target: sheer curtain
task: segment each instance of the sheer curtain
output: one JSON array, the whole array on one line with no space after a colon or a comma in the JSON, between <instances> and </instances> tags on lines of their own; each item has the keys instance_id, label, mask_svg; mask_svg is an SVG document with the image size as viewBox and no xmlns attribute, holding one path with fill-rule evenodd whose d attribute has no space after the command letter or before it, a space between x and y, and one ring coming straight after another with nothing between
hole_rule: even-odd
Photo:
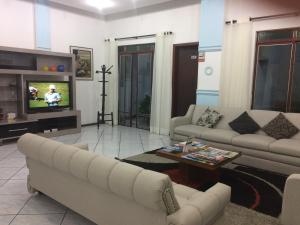
<instances>
[{"instance_id":1,"label":"sheer curtain","mask_svg":"<svg viewBox=\"0 0 300 225\"><path fill-rule=\"evenodd\" d=\"M153 76L152 95L151 110L150 127L150 131L153 133L169 135L169 130L171 115L172 88L172 66L173 44L173 34L170 32L164 32L156 35L155 47L154 64Z\"/></svg>"},{"instance_id":2,"label":"sheer curtain","mask_svg":"<svg viewBox=\"0 0 300 225\"><path fill-rule=\"evenodd\" d=\"M250 93L251 89L251 70L250 70L252 46L252 22L248 22L244 23L229 25L225 26L224 43L223 51L222 56L222 65L220 87L220 99L222 107L244 108L246 109L250 108L250 103L251 97Z\"/></svg>"},{"instance_id":3,"label":"sheer curtain","mask_svg":"<svg viewBox=\"0 0 300 225\"><path fill-rule=\"evenodd\" d=\"M113 38L105 41L105 63L106 67L109 67L113 65L113 67L111 70L112 73L106 77L106 78L108 82L106 91L107 95L106 100L106 113L108 113L113 112L114 116L114 125L118 125L118 47L116 42Z\"/></svg>"}]
</instances>

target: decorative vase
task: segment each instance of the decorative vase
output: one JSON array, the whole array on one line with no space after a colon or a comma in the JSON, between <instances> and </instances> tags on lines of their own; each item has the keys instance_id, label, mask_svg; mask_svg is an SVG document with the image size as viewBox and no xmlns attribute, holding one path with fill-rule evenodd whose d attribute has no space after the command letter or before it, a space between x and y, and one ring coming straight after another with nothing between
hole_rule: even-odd
<instances>
[{"instance_id":1,"label":"decorative vase","mask_svg":"<svg viewBox=\"0 0 300 225\"><path fill-rule=\"evenodd\" d=\"M58 65L57 67L57 71L60 72L64 72L65 68L64 65Z\"/></svg>"},{"instance_id":2,"label":"decorative vase","mask_svg":"<svg viewBox=\"0 0 300 225\"><path fill-rule=\"evenodd\" d=\"M48 69L52 72L56 72L57 70L56 66L54 65L53 65Z\"/></svg>"},{"instance_id":3,"label":"decorative vase","mask_svg":"<svg viewBox=\"0 0 300 225\"><path fill-rule=\"evenodd\" d=\"M45 71L49 71L49 67L46 65L42 67L42 70Z\"/></svg>"}]
</instances>

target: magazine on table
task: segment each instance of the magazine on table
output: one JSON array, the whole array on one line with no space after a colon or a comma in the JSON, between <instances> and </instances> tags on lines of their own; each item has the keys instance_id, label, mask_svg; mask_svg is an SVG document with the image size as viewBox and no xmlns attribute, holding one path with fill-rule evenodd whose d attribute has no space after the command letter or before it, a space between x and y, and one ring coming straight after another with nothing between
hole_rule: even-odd
<instances>
[{"instance_id":1,"label":"magazine on table","mask_svg":"<svg viewBox=\"0 0 300 225\"><path fill-rule=\"evenodd\" d=\"M183 146L179 146L173 145L175 146L168 146L161 148L162 151L172 153L181 153L183 150Z\"/></svg>"},{"instance_id":2,"label":"magazine on table","mask_svg":"<svg viewBox=\"0 0 300 225\"><path fill-rule=\"evenodd\" d=\"M191 152L198 151L200 149L208 147L208 146L198 141L195 141L189 140L185 142L181 142L177 144L171 145L173 146L167 146L160 149L164 151L166 152L173 153Z\"/></svg>"},{"instance_id":3,"label":"magazine on table","mask_svg":"<svg viewBox=\"0 0 300 225\"><path fill-rule=\"evenodd\" d=\"M238 155L238 153L224 150L212 147L207 146L203 148L202 148L197 151L184 155L181 157L183 158L196 161L201 162L212 165L215 165L227 159L233 158L234 157Z\"/></svg>"}]
</instances>

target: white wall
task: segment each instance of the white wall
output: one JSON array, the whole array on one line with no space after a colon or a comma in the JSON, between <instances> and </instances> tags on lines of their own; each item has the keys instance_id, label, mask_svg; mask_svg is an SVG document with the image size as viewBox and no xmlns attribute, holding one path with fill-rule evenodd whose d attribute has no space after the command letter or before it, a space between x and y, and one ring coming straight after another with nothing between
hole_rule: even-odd
<instances>
[{"instance_id":1,"label":"white wall","mask_svg":"<svg viewBox=\"0 0 300 225\"><path fill-rule=\"evenodd\" d=\"M103 51L105 31L104 30L105 26L104 21L91 15L77 11L75 12L65 8L61 9L56 6L50 6L51 46L51 51L63 52L70 53L69 46L74 45L85 47L93 48L94 52L94 70L98 70L104 62L104 55ZM34 1L26 0L0 0L0 26L1 30L0 39L0 45L5 46L35 49L35 40ZM77 81L77 108L82 111L82 124L92 123L96 122L96 114L99 107L100 85L101 84L97 82L98 78L96 75L94 81Z\"/></svg>"},{"instance_id":2,"label":"white wall","mask_svg":"<svg viewBox=\"0 0 300 225\"><path fill-rule=\"evenodd\" d=\"M138 12L140 11L133 12L129 15L125 16L121 16L118 18L110 18L109 16L106 22L108 32L110 37L123 37L139 35L152 34L165 31L174 31L174 43L198 42L199 38L200 10L200 0L196 3L192 3L188 5L180 5L171 7L160 11L156 10L149 10L149 12ZM171 3L176 5L176 0L175 3Z\"/></svg>"},{"instance_id":3,"label":"white wall","mask_svg":"<svg viewBox=\"0 0 300 225\"><path fill-rule=\"evenodd\" d=\"M3 46L15 47L26 48L34 48L34 42L35 38L34 33L34 6L32 2L11 0L0 0L0 45Z\"/></svg>"},{"instance_id":4,"label":"white wall","mask_svg":"<svg viewBox=\"0 0 300 225\"><path fill-rule=\"evenodd\" d=\"M104 26L105 28L104 21L99 19L63 10L64 9L51 8L50 14L51 20L51 43L52 51L65 52L70 52L69 48L71 45L84 47L93 48L94 62L94 71L99 70L104 61L104 39L105 35ZM99 82L98 75L94 74L94 81L83 81L77 80L76 85L77 109L81 110L82 116L82 124L87 124L96 122L96 118L99 107L101 87Z\"/></svg>"}]
</instances>

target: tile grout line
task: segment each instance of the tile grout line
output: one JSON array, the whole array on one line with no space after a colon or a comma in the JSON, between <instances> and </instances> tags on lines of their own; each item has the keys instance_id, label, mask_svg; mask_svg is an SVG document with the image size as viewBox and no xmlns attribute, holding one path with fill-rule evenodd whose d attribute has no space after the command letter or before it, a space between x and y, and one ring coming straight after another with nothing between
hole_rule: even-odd
<instances>
[{"instance_id":1,"label":"tile grout line","mask_svg":"<svg viewBox=\"0 0 300 225\"><path fill-rule=\"evenodd\" d=\"M12 225L11 224L19 214L24 208L27 203L32 199L33 195L32 194L24 204L22 207L13 218L8 225Z\"/></svg>"},{"instance_id":2,"label":"tile grout line","mask_svg":"<svg viewBox=\"0 0 300 225\"><path fill-rule=\"evenodd\" d=\"M120 160L121 145L122 136L122 132L120 130L119 133L120 134L119 137L119 147L117 156Z\"/></svg>"},{"instance_id":3,"label":"tile grout line","mask_svg":"<svg viewBox=\"0 0 300 225\"><path fill-rule=\"evenodd\" d=\"M68 208L67 208L64 214L60 223L60 225L62 225L67 214L69 210Z\"/></svg>"},{"instance_id":4,"label":"tile grout line","mask_svg":"<svg viewBox=\"0 0 300 225\"><path fill-rule=\"evenodd\" d=\"M81 135L79 135L78 139L77 137L74 143L72 144L76 144L77 142L81 137Z\"/></svg>"},{"instance_id":5,"label":"tile grout line","mask_svg":"<svg viewBox=\"0 0 300 225\"><path fill-rule=\"evenodd\" d=\"M61 213L55 213L51 212L53 213L30 213L32 214L28 213L22 214L23 213L15 214L0 214L0 216L11 216L15 215L26 216L38 215L36 216L43 215L61 215L66 213L67 212Z\"/></svg>"},{"instance_id":6,"label":"tile grout line","mask_svg":"<svg viewBox=\"0 0 300 225\"><path fill-rule=\"evenodd\" d=\"M1 162L7 158L14 153L15 153L20 150L16 149L15 148L14 152L12 152L5 156L4 158L0 159L0 163Z\"/></svg>"},{"instance_id":7,"label":"tile grout line","mask_svg":"<svg viewBox=\"0 0 300 225\"><path fill-rule=\"evenodd\" d=\"M23 169L26 167L27 169L26 165L26 164L22 167L7 180L26 180L24 179L12 179L13 177Z\"/></svg>"},{"instance_id":8,"label":"tile grout line","mask_svg":"<svg viewBox=\"0 0 300 225\"><path fill-rule=\"evenodd\" d=\"M101 134L98 139L96 144L93 150L93 152L95 152L98 145L100 141L102 136L103 136L104 132L104 128L101 132ZM102 151L102 153L103 153L103 152Z\"/></svg>"},{"instance_id":9,"label":"tile grout line","mask_svg":"<svg viewBox=\"0 0 300 225\"><path fill-rule=\"evenodd\" d=\"M143 153L145 153L145 151L142 139L141 134L139 131L138 135L139 133L140 142L142 146Z\"/></svg>"}]
</instances>

